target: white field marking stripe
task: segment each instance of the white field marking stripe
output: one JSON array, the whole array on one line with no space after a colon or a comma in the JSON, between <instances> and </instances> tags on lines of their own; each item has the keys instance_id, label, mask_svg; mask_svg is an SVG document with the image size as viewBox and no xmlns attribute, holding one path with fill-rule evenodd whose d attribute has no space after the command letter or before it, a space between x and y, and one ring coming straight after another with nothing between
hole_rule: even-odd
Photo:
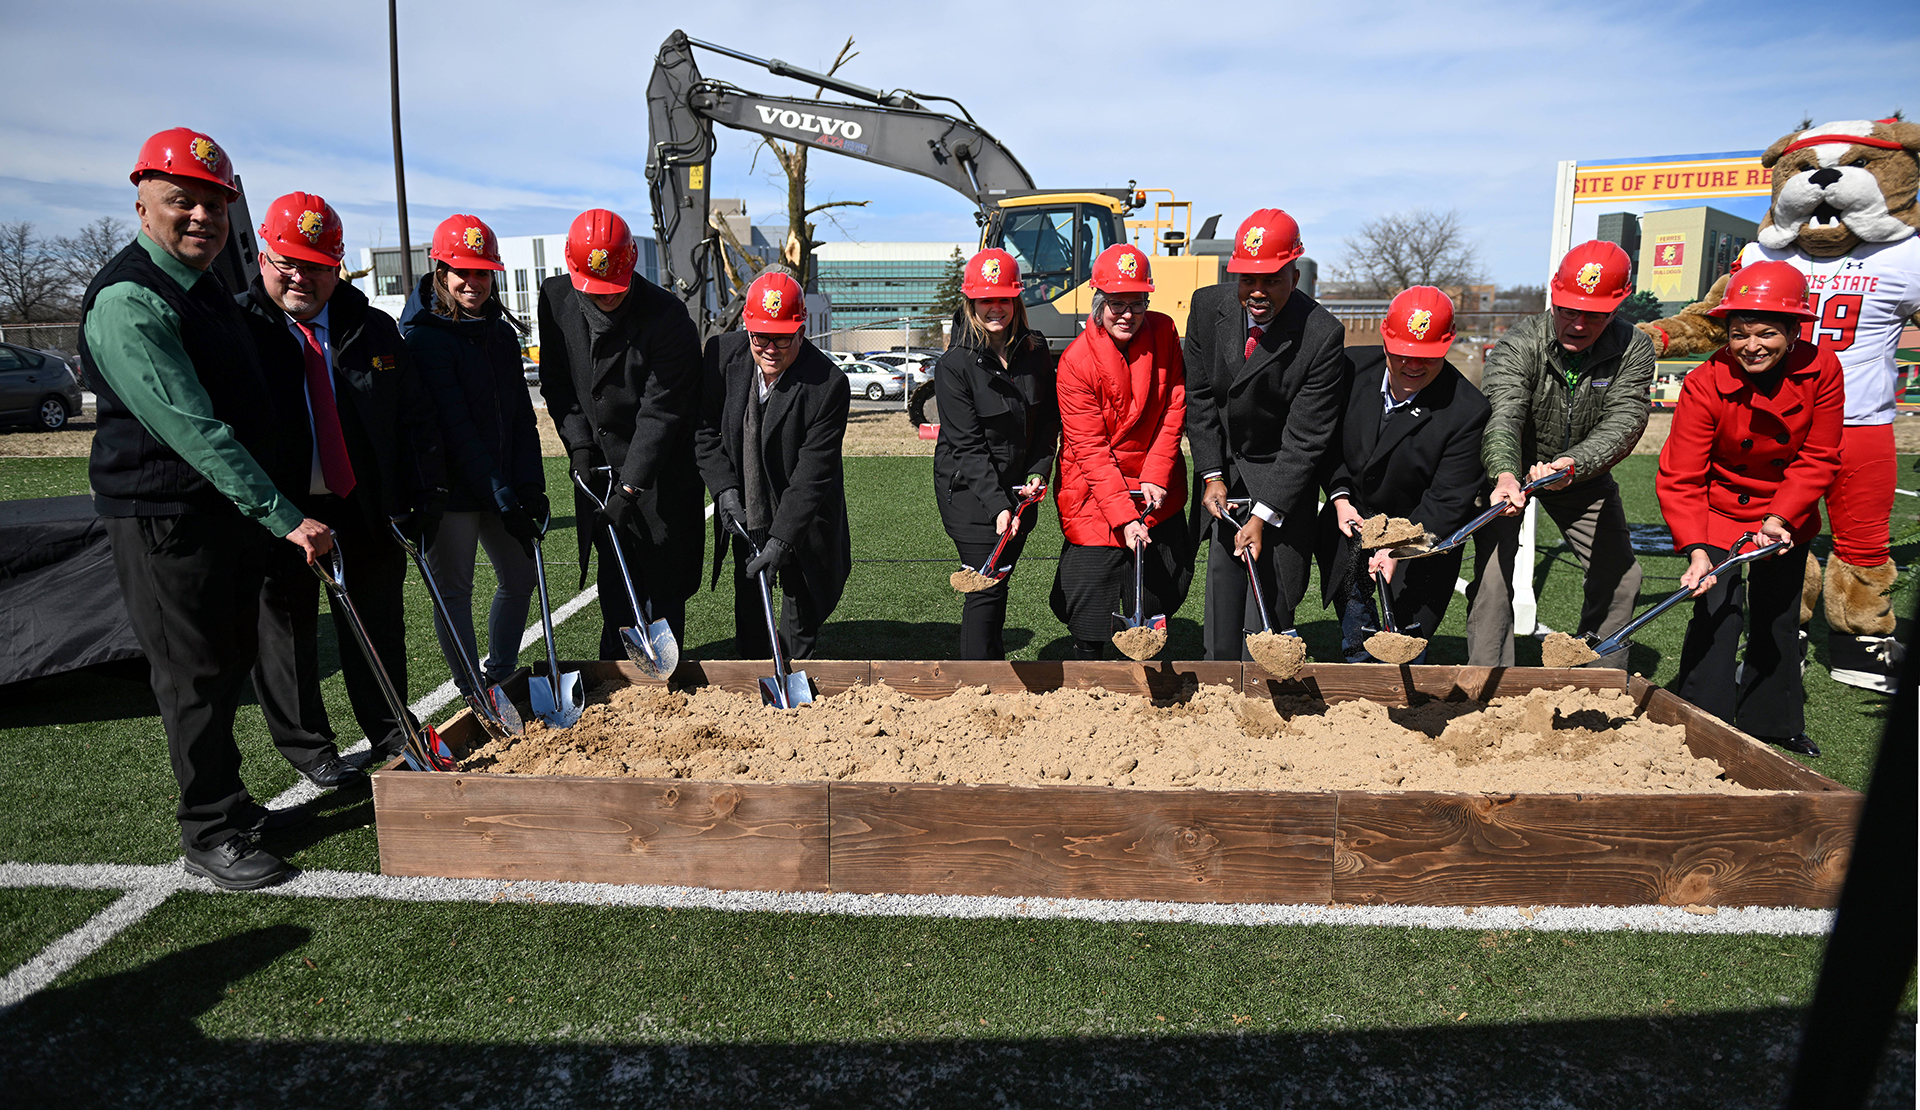
<instances>
[{"instance_id":1,"label":"white field marking stripe","mask_svg":"<svg viewBox=\"0 0 1920 1110\"><path fill-rule=\"evenodd\" d=\"M142 883L99 912L83 925L61 937L0 980L0 1014L47 986L163 902L176 889L177 883L155 879Z\"/></svg>"},{"instance_id":2,"label":"white field marking stripe","mask_svg":"<svg viewBox=\"0 0 1920 1110\"><path fill-rule=\"evenodd\" d=\"M1253 925L1314 925L1487 930L1492 929L1794 935L1820 935L1832 928L1832 911L1769 907L1723 908L1709 915L1666 906L1592 907L1339 907L1313 905L1178 903L941 895L880 895L722 891L687 887L400 877L363 872L301 871L286 883L256 893L261 895L343 899L366 898L407 902L460 902L591 905L881 917L999 918ZM210 881L186 875L178 864L141 867L121 865L47 865L0 863L0 888L35 886L130 888L136 890L218 892Z\"/></svg>"},{"instance_id":3,"label":"white field marking stripe","mask_svg":"<svg viewBox=\"0 0 1920 1110\"><path fill-rule=\"evenodd\" d=\"M449 679L411 704L408 709L417 717L425 718L441 707L453 701L458 695L458 689L453 680ZM268 808L278 809L298 805L318 797L325 791L302 778L292 786L266 803ZM556 625L564 622L597 598L597 585L590 585L552 612ZM545 637L541 625L537 621L524 631L520 647L522 651ZM356 753L370 748L370 741L363 736L359 741L340 750L342 754Z\"/></svg>"}]
</instances>

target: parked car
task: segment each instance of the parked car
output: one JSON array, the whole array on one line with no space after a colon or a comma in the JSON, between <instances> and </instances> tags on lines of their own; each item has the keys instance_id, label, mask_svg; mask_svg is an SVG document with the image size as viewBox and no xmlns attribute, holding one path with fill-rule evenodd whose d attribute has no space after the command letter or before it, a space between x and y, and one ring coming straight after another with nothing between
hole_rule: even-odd
<instances>
[{"instance_id":1,"label":"parked car","mask_svg":"<svg viewBox=\"0 0 1920 1110\"><path fill-rule=\"evenodd\" d=\"M528 385L538 385L540 380L539 363L529 358L523 357L523 378Z\"/></svg>"},{"instance_id":2,"label":"parked car","mask_svg":"<svg viewBox=\"0 0 1920 1110\"><path fill-rule=\"evenodd\" d=\"M867 361L901 369L908 375L906 389L911 390L932 379L938 356L932 356L920 351L894 352L878 353L868 356Z\"/></svg>"},{"instance_id":3,"label":"parked car","mask_svg":"<svg viewBox=\"0 0 1920 1110\"><path fill-rule=\"evenodd\" d=\"M61 355L10 344L0 344L0 423L32 425L42 430L59 430L82 411L82 388L77 374Z\"/></svg>"},{"instance_id":4,"label":"parked car","mask_svg":"<svg viewBox=\"0 0 1920 1110\"><path fill-rule=\"evenodd\" d=\"M847 375L851 394L873 400L903 397L905 389L905 373L895 368L874 362L856 361L840 367Z\"/></svg>"}]
</instances>

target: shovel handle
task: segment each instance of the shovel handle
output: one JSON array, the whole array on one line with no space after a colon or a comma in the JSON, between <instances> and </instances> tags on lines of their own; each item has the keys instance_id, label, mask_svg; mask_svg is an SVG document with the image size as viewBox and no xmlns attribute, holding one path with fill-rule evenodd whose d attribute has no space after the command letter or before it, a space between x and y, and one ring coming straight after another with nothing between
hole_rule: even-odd
<instances>
[{"instance_id":1,"label":"shovel handle","mask_svg":"<svg viewBox=\"0 0 1920 1110\"><path fill-rule=\"evenodd\" d=\"M1243 550L1240 557L1245 568L1260 618L1263 632L1273 632L1262 589L1259 583L1254 563L1254 558L1250 550ZM1228 499L1229 510L1226 519L1231 523L1235 523L1230 511L1235 507L1245 507L1250 515L1252 500L1248 499Z\"/></svg>"},{"instance_id":2,"label":"shovel handle","mask_svg":"<svg viewBox=\"0 0 1920 1110\"><path fill-rule=\"evenodd\" d=\"M1633 634L1648 623L1692 595L1695 587L1682 587L1635 618L1612 635L1594 645L1593 649L1597 655L1611 654L1627 644ZM1734 567L1762 558L1769 557L1790 546L1790 542L1782 541L1741 552L1740 547L1754 542L1754 533L1747 533L1738 538L1730 549L1729 557L1708 572L1708 576L1716 576Z\"/></svg>"},{"instance_id":3,"label":"shovel handle","mask_svg":"<svg viewBox=\"0 0 1920 1110\"><path fill-rule=\"evenodd\" d=\"M606 533L626 591L628 595L631 609L642 626L652 624L650 606L643 605L638 596L617 533L617 529L609 524ZM573 474L573 482L600 509L604 511L612 492L613 472L611 467L598 467L595 472L606 471L609 481L609 498L604 500L592 492L578 472ZM650 640L645 647L648 658L655 658Z\"/></svg>"},{"instance_id":4,"label":"shovel handle","mask_svg":"<svg viewBox=\"0 0 1920 1110\"><path fill-rule=\"evenodd\" d=\"M1009 529L1003 533L987 559L976 572L985 577L997 578L998 561L1007 544L1013 537L1013 528L1010 521ZM1031 493L1022 495L1012 513L1012 517L1015 521L1029 508L1044 497L1047 488L1044 483ZM1023 487L1014 487L1017 492Z\"/></svg>"},{"instance_id":5,"label":"shovel handle","mask_svg":"<svg viewBox=\"0 0 1920 1110\"><path fill-rule=\"evenodd\" d=\"M1425 549L1394 548L1395 559L1426 557L1443 553L1463 545L1469 537L1490 522L1504 513L1508 507L1504 502L1492 506L1437 544ZM1529 495L1566 477L1571 470L1563 469L1551 472L1523 485L1521 489L1522 494Z\"/></svg>"},{"instance_id":6,"label":"shovel handle","mask_svg":"<svg viewBox=\"0 0 1920 1110\"><path fill-rule=\"evenodd\" d=\"M1381 613L1385 631L1395 634L1399 634L1400 630L1392 612L1391 604L1387 589L1387 581L1383 573L1376 571L1373 576L1377 587L1377 600Z\"/></svg>"}]
</instances>

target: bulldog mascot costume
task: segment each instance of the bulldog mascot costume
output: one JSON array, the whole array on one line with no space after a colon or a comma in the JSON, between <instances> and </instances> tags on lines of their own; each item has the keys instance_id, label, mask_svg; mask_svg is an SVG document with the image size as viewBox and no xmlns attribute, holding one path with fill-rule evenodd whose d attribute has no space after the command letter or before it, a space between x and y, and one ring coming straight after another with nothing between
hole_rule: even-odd
<instances>
[{"instance_id":1,"label":"bulldog mascot costume","mask_svg":"<svg viewBox=\"0 0 1920 1110\"><path fill-rule=\"evenodd\" d=\"M1841 469L1826 497L1835 545L1823 579L1832 677L1848 684L1891 693L1904 650L1894 640L1895 619L1888 596L1897 576L1889 545L1896 467L1892 431L1896 382L1895 353L1903 326L1920 311L1920 214L1915 191L1920 184L1920 126L1897 118L1809 124L1777 141L1762 154L1762 165L1772 170L1772 203L1755 240L1704 298L1671 318L1640 324L1662 356L1705 355L1727 341L1723 322L1707 315L1742 266L1765 260L1787 261L1806 274L1818 317L1803 326L1801 338L1834 351L1844 369L1846 402ZM1808 584L1802 604L1802 622L1811 617L1813 598L1821 592L1819 570L1809 553Z\"/></svg>"}]
</instances>

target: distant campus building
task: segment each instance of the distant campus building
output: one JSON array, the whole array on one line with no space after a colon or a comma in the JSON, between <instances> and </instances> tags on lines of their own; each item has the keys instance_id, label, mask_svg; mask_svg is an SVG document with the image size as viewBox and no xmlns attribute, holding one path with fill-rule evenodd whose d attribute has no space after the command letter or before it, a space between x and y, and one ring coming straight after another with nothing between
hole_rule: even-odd
<instances>
[{"instance_id":1,"label":"distant campus building","mask_svg":"<svg viewBox=\"0 0 1920 1110\"><path fill-rule=\"evenodd\" d=\"M1757 223L1705 206L1655 211L1636 216L1630 213L1611 213L1599 217L1597 237L1620 245L1634 262L1633 280L1637 290L1652 292L1661 302L1661 313L1670 316L1703 297L1719 277L1727 273L1745 245L1757 236Z\"/></svg>"}]
</instances>

